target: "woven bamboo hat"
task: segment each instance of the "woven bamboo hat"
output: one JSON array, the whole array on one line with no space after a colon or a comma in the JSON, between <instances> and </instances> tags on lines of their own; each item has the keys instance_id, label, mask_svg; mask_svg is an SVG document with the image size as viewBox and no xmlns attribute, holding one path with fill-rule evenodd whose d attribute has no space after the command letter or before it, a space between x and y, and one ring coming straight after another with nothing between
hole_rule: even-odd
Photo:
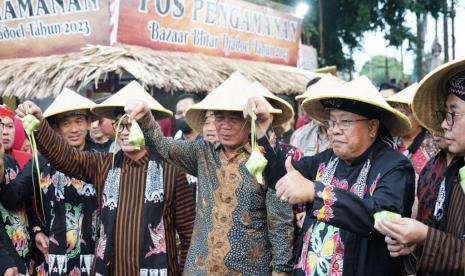
<instances>
[{"instance_id":1,"label":"woven bamboo hat","mask_svg":"<svg viewBox=\"0 0 465 276\"><path fill-rule=\"evenodd\" d=\"M339 78L338 78L331 74L327 74L324 76L314 84L308 87L306 91L302 94L295 97L296 100L302 101L304 100L312 94L327 91L329 91L346 83L345 81Z\"/></svg>"},{"instance_id":2,"label":"woven bamboo hat","mask_svg":"<svg viewBox=\"0 0 465 276\"><path fill-rule=\"evenodd\" d=\"M74 115L91 115L90 110L92 107L96 105L93 101L67 88L64 88L62 92L61 92L44 112L43 115L48 121L52 121L60 116L71 112L76 114Z\"/></svg>"},{"instance_id":3,"label":"woven bamboo hat","mask_svg":"<svg viewBox=\"0 0 465 276\"><path fill-rule=\"evenodd\" d=\"M92 108L91 111L98 116L112 119L116 119L118 115L124 114L124 108L129 100L138 100L145 101L149 106L155 118L159 119L172 116L172 112L164 107L157 101L136 81L132 81L120 90L116 93L101 103Z\"/></svg>"},{"instance_id":4,"label":"woven bamboo hat","mask_svg":"<svg viewBox=\"0 0 465 276\"><path fill-rule=\"evenodd\" d=\"M235 72L225 81L219 86L212 91L200 102L189 107L185 116L188 123L197 133L202 133L203 126L205 119L205 115L207 111L233 111L242 112L247 101L250 97L257 96L264 96L268 99L270 96L263 95L257 88L257 86L253 87L251 82L239 72ZM289 114L285 114L278 108L284 106L284 100L272 99L269 103L274 107L270 112L274 114L273 125L280 125L290 119Z\"/></svg>"},{"instance_id":5,"label":"woven bamboo hat","mask_svg":"<svg viewBox=\"0 0 465 276\"><path fill-rule=\"evenodd\" d=\"M252 88L254 91L259 93L266 98L271 105L275 108L280 110L283 112L278 116L274 116L273 121L273 125L281 125L286 123L294 117L294 111L292 106L285 100L281 98L276 96L266 88L259 82L256 81L252 83Z\"/></svg>"},{"instance_id":6,"label":"woven bamboo hat","mask_svg":"<svg viewBox=\"0 0 465 276\"><path fill-rule=\"evenodd\" d=\"M406 104L409 106L411 106L413 99L415 94L418 89L419 85L418 83L414 83L401 91L387 98L386 101L389 103L397 103Z\"/></svg>"},{"instance_id":7,"label":"woven bamboo hat","mask_svg":"<svg viewBox=\"0 0 465 276\"><path fill-rule=\"evenodd\" d=\"M436 116L435 111L444 110L446 100L449 93L447 86L449 79L457 73L461 71L465 71L465 59L455 60L440 66L425 76L419 84L417 92L414 96L412 106L413 113L422 126L429 130L432 134L442 136L444 133L441 127L441 121Z\"/></svg>"},{"instance_id":8,"label":"woven bamboo hat","mask_svg":"<svg viewBox=\"0 0 465 276\"><path fill-rule=\"evenodd\" d=\"M307 97L302 104L302 108L312 117L322 122L329 120L330 109L324 107L321 100L340 99L351 100L366 104L371 108L377 109L380 113L380 121L389 131L394 136L401 136L407 133L411 128L410 119L389 105L381 95L373 84L366 76L362 76L334 89L313 93Z\"/></svg>"}]
</instances>

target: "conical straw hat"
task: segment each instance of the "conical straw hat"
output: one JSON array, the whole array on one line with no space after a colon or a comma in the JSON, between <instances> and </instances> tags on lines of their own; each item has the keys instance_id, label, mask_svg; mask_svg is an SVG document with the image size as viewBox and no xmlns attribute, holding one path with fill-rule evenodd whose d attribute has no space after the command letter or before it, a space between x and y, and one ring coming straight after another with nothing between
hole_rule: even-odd
<instances>
[{"instance_id":1,"label":"conical straw hat","mask_svg":"<svg viewBox=\"0 0 465 276\"><path fill-rule=\"evenodd\" d=\"M322 122L329 120L329 110L325 109L321 103L321 100L326 99L336 99L336 98L353 100L369 104L379 108L382 111L381 116L381 121L393 136L401 136L405 134L410 130L411 126L409 119L400 112L390 106L381 95L376 88L366 76L362 76L334 89L330 91L320 91L317 93L312 93L302 104L302 108L312 117Z\"/></svg>"},{"instance_id":2,"label":"conical straw hat","mask_svg":"<svg viewBox=\"0 0 465 276\"><path fill-rule=\"evenodd\" d=\"M452 76L461 71L465 71L465 59L455 60L442 65L437 68L424 77L420 83L416 94L413 99L412 107L413 113L421 125L435 135L443 135L444 133L441 127L441 121L436 116L435 111L444 110L445 103L448 95L447 86L447 82Z\"/></svg>"},{"instance_id":3,"label":"conical straw hat","mask_svg":"<svg viewBox=\"0 0 465 276\"><path fill-rule=\"evenodd\" d=\"M115 94L111 96L100 104L96 105L96 106L90 110L98 116L107 118L114 119L119 115L124 114L124 108L129 100L139 100L147 102L154 115L156 119L172 116L172 112L164 107L157 101L136 81L132 81L125 86Z\"/></svg>"},{"instance_id":4,"label":"conical straw hat","mask_svg":"<svg viewBox=\"0 0 465 276\"><path fill-rule=\"evenodd\" d=\"M270 103L273 107L282 111L282 113L274 116L273 121L273 125L281 125L286 123L294 117L294 111L292 106L288 102L281 98L276 96L266 88L260 83L256 81L252 83L252 89L257 92L263 95Z\"/></svg>"},{"instance_id":5,"label":"conical straw hat","mask_svg":"<svg viewBox=\"0 0 465 276\"><path fill-rule=\"evenodd\" d=\"M324 76L314 84L308 87L306 91L302 94L295 97L296 100L302 101L304 100L312 94L317 93L328 91L329 91L346 83L347 82L330 74L327 74Z\"/></svg>"},{"instance_id":6,"label":"conical straw hat","mask_svg":"<svg viewBox=\"0 0 465 276\"><path fill-rule=\"evenodd\" d=\"M410 106L411 106L413 99L414 96L419 86L419 84L418 83L414 83L401 91L387 98L386 101L389 103L397 103L406 104Z\"/></svg>"},{"instance_id":7,"label":"conical straw hat","mask_svg":"<svg viewBox=\"0 0 465 276\"><path fill-rule=\"evenodd\" d=\"M62 92L58 95L48 108L44 111L43 116L49 120L52 119L56 115L73 111L81 110L85 110L89 111L96 104L88 98L82 96L79 94L65 87Z\"/></svg>"},{"instance_id":8,"label":"conical straw hat","mask_svg":"<svg viewBox=\"0 0 465 276\"><path fill-rule=\"evenodd\" d=\"M250 97L257 96L263 96L261 93L253 89L251 82L240 73L239 72L235 72L225 81L219 86L212 91L200 102L189 107L185 116L188 123L197 133L202 133L203 126L205 119L205 113L208 111L233 111L242 112L247 101ZM284 122L284 120L278 115L283 114L281 110L274 108L271 113L275 114L274 121Z\"/></svg>"}]
</instances>

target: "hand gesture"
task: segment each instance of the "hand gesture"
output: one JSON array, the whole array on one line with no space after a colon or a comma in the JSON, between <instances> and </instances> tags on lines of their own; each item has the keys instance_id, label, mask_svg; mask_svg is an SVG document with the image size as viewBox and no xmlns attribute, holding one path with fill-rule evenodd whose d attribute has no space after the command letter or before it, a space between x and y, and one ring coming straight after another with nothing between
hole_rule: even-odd
<instances>
[{"instance_id":1,"label":"hand gesture","mask_svg":"<svg viewBox=\"0 0 465 276\"><path fill-rule=\"evenodd\" d=\"M269 102L263 97L250 97L244 107L243 112L244 118L250 117L251 118L256 117L259 127L258 131L265 132L271 124L273 119L273 115L270 112L273 108ZM261 135L256 135L260 137L265 134Z\"/></svg>"},{"instance_id":2,"label":"hand gesture","mask_svg":"<svg viewBox=\"0 0 465 276\"><path fill-rule=\"evenodd\" d=\"M125 108L125 112L129 115L129 121L137 120L138 121L148 114L150 114L150 109L148 105L145 101L137 100L129 100L126 104Z\"/></svg>"},{"instance_id":3,"label":"hand gesture","mask_svg":"<svg viewBox=\"0 0 465 276\"><path fill-rule=\"evenodd\" d=\"M44 256L48 255L49 241L49 239L44 233L40 232L35 235L35 240L36 246L41 252Z\"/></svg>"},{"instance_id":4,"label":"hand gesture","mask_svg":"<svg viewBox=\"0 0 465 276\"><path fill-rule=\"evenodd\" d=\"M4 274L6 276L17 276L19 275L17 267L11 267L7 269Z\"/></svg>"},{"instance_id":5,"label":"hand gesture","mask_svg":"<svg viewBox=\"0 0 465 276\"><path fill-rule=\"evenodd\" d=\"M415 249L416 245L410 246L405 245L394 239L388 236L384 238L391 256L394 257L405 256L411 254Z\"/></svg>"},{"instance_id":6,"label":"hand gesture","mask_svg":"<svg viewBox=\"0 0 465 276\"><path fill-rule=\"evenodd\" d=\"M426 238L428 230L428 226L414 219L408 218L398 218L394 219L385 219L381 220L375 224L375 229L384 235L390 237L400 243L400 244L407 245L422 243Z\"/></svg>"},{"instance_id":7,"label":"hand gesture","mask_svg":"<svg viewBox=\"0 0 465 276\"><path fill-rule=\"evenodd\" d=\"M291 157L288 157L285 164L287 172L287 174L278 181L276 185L276 195L282 200L286 201L291 204L297 204L302 203L313 202L314 198L315 191L313 182L307 179L299 172L293 167L291 161Z\"/></svg>"},{"instance_id":8,"label":"hand gesture","mask_svg":"<svg viewBox=\"0 0 465 276\"><path fill-rule=\"evenodd\" d=\"M37 105L30 101L25 101L25 102L19 105L18 106L16 110L16 115L20 118L22 118L27 115L30 114L34 116L40 121L44 120L43 119L42 111L41 110Z\"/></svg>"}]
</instances>

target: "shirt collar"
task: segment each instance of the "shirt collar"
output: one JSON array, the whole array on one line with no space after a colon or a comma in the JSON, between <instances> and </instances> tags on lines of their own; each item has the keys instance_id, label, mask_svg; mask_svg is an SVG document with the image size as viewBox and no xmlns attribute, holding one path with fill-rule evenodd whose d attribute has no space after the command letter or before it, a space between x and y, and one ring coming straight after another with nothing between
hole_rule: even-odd
<instances>
[{"instance_id":1,"label":"shirt collar","mask_svg":"<svg viewBox=\"0 0 465 276\"><path fill-rule=\"evenodd\" d=\"M129 165L139 166L143 166L147 164L148 164L150 157L148 152L146 152L145 155L137 160L134 160L125 155L125 159L126 158Z\"/></svg>"},{"instance_id":2,"label":"shirt collar","mask_svg":"<svg viewBox=\"0 0 465 276\"><path fill-rule=\"evenodd\" d=\"M364 163L370 156L371 153L379 146L380 146L380 143L384 143L376 139L374 142L364 153L357 157L352 160L351 165L356 165Z\"/></svg>"},{"instance_id":3,"label":"shirt collar","mask_svg":"<svg viewBox=\"0 0 465 276\"><path fill-rule=\"evenodd\" d=\"M250 154L252 153L252 149L250 144L251 143L247 142L248 143L240 147L237 151L238 153L247 152ZM214 148L216 152L217 151L221 149L224 149L223 145L219 142L215 142L214 144Z\"/></svg>"}]
</instances>

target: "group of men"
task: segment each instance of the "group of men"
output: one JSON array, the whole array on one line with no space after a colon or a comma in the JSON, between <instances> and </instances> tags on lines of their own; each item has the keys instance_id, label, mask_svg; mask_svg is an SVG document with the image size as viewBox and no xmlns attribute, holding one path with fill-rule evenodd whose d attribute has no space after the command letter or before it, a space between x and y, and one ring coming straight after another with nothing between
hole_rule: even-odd
<instances>
[{"instance_id":1,"label":"group of men","mask_svg":"<svg viewBox=\"0 0 465 276\"><path fill-rule=\"evenodd\" d=\"M25 164L23 170L3 142L0 165L6 173L0 176L0 273L7 275L288 275L459 275L465 272L464 240L465 234L465 134L465 59L443 65L420 82L386 101L366 76L345 83L328 75L313 81L300 98L302 108L313 120L307 132L295 137L311 137L312 146L304 147L305 156L296 148L277 141L274 131L295 117L291 105L237 72L201 100L191 96L182 96L178 101L176 121L180 131L176 139L165 137L158 121L172 115L135 80L98 105L66 88L44 112L31 101L18 105L16 117L33 116L40 122L33 135L40 155ZM86 138L91 121L112 124L114 134L101 141L106 147L97 147ZM253 155L263 155L267 162L258 174L249 172ZM131 140L139 125L146 144L135 146ZM0 130L5 131L10 121L1 116ZM11 110L7 117L13 119Z\"/></svg>"}]
</instances>

